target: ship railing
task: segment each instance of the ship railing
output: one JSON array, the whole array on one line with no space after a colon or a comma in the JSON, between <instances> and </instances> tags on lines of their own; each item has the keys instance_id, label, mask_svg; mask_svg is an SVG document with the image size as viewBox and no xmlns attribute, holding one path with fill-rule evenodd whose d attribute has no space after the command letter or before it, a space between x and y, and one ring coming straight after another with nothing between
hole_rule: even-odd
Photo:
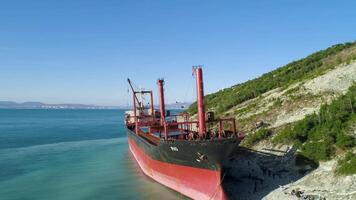
<instances>
[{"instance_id":1,"label":"ship railing","mask_svg":"<svg viewBox=\"0 0 356 200\"><path fill-rule=\"evenodd\" d=\"M210 134L209 138L210 137L224 138L232 135L236 135L237 131L236 130L236 123L234 118L222 118L224 119L219 119L207 121L210 127L214 127L212 128L208 128L207 133L208 134ZM168 127L175 127L177 126L177 130L182 134L193 133L198 133L199 131L198 121L190 121L178 122L173 122L167 123ZM173 129L169 128L168 130L172 130ZM224 127L228 127L227 129Z\"/></svg>"},{"instance_id":2,"label":"ship railing","mask_svg":"<svg viewBox=\"0 0 356 200\"><path fill-rule=\"evenodd\" d=\"M125 116L125 119L126 123L144 122L150 122L150 123L159 121L159 119L154 116L150 115L142 115L140 116Z\"/></svg>"},{"instance_id":3,"label":"ship railing","mask_svg":"<svg viewBox=\"0 0 356 200\"><path fill-rule=\"evenodd\" d=\"M236 135L236 126L234 118L219 118L221 119L207 120L208 127L209 127L203 139L206 138L224 138L229 137L232 135ZM172 132L177 132L180 133L172 138L183 139L193 139L198 138L197 134L199 131L199 121L181 121L171 120L173 121L166 122L165 125L167 128L167 136L171 137L169 133ZM158 133L160 138L164 132L164 126L161 125L159 119L152 116L147 115L143 116L127 116L126 119L129 125L135 126L137 131L143 127L149 127L148 134L155 135L156 138L158 136L154 134ZM185 120L189 119L185 115ZM180 115L176 115L175 117L182 116ZM181 134L183 136L177 136ZM137 120L131 120L136 119Z\"/></svg>"}]
</instances>

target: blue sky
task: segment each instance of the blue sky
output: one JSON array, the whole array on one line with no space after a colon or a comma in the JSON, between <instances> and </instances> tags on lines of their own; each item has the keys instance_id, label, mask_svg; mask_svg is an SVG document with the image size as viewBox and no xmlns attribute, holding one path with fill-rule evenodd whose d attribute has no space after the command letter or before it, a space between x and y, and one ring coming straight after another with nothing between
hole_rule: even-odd
<instances>
[{"instance_id":1,"label":"blue sky","mask_svg":"<svg viewBox=\"0 0 356 200\"><path fill-rule=\"evenodd\" d=\"M150 0L144 1L104 0L38 0L34 1L20 0L0 0L0 100L23 101L40 101L48 103L80 103L104 105L126 105L132 98L128 96L126 78L130 77L139 86L156 89L156 79L162 77L166 78L166 98L168 102L183 101L193 101L195 97L194 79L191 75L191 65L204 64L205 93L210 93L225 87L248 80L316 51L337 43L356 40L356 1L310 1L306 0L244 1Z\"/></svg>"}]
</instances>

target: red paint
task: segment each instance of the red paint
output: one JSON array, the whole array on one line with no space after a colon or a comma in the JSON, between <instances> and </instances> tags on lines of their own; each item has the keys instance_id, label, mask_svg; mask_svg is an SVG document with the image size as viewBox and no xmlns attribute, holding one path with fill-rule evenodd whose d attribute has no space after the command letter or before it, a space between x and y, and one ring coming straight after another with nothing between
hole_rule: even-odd
<instances>
[{"instance_id":1,"label":"red paint","mask_svg":"<svg viewBox=\"0 0 356 200\"><path fill-rule=\"evenodd\" d=\"M164 80L162 79L158 79L157 84L158 84L159 98L160 108L161 124L163 126L165 119L165 107L164 94L164 90L163 86L164 84Z\"/></svg>"},{"instance_id":2,"label":"red paint","mask_svg":"<svg viewBox=\"0 0 356 200\"><path fill-rule=\"evenodd\" d=\"M198 116L199 126L199 133L200 137L203 137L206 132L205 113L204 102L204 98L203 79L202 69L199 65L198 67L193 68L196 79L196 83L197 101Z\"/></svg>"},{"instance_id":3,"label":"red paint","mask_svg":"<svg viewBox=\"0 0 356 200\"><path fill-rule=\"evenodd\" d=\"M164 80L162 79L158 79L157 83L158 85L159 96L160 108L160 122L162 127L163 125L164 129L164 138L167 140L168 135L166 126L165 121L165 107L164 94L164 90L163 86L164 84Z\"/></svg>"},{"instance_id":4,"label":"red paint","mask_svg":"<svg viewBox=\"0 0 356 200\"><path fill-rule=\"evenodd\" d=\"M172 164L159 161L152 159L148 156L136 145L135 141L129 138L129 143L130 149L135 158L143 172L148 176L160 183L184 195L193 199L200 200L224 200L228 199L226 196L220 183L221 182L220 171L216 171L185 166Z\"/></svg>"}]
</instances>

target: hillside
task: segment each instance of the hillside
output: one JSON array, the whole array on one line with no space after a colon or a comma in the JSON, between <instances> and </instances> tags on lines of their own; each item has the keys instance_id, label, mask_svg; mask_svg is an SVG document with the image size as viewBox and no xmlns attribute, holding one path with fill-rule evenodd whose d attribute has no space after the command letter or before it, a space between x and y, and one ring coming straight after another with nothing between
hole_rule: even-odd
<instances>
[{"instance_id":1,"label":"hillside","mask_svg":"<svg viewBox=\"0 0 356 200\"><path fill-rule=\"evenodd\" d=\"M310 199L319 199L315 197L324 197L328 199L349 199L356 198L356 114L356 42L335 45L265 74L258 78L231 87L206 96L207 111L214 111L218 117L235 117L238 124L238 129L247 135L242 143L243 147L257 152L271 154L279 165L272 165L264 159L257 161L261 164L248 173L261 172L257 180L263 180L261 187L267 189L255 193L253 198L278 199L299 199L296 195L296 191L300 191ZM267 167L279 176L278 181L264 175L263 169ZM241 180L239 167L231 164L232 171L236 170L238 174L231 174ZM187 110L192 114L196 113L196 105L194 104ZM269 187L277 181L280 186L275 189ZM278 162L285 159L288 151L288 162ZM256 158L244 158L243 160L253 160ZM294 153L290 154L290 149L295 149ZM299 166L302 159L303 166Z\"/></svg>"},{"instance_id":2,"label":"hillside","mask_svg":"<svg viewBox=\"0 0 356 200\"><path fill-rule=\"evenodd\" d=\"M206 96L206 106L208 110L213 110L218 114L222 114L235 106L240 104L248 100L256 98L267 92L277 88L285 88L295 83L313 78L319 76L327 71L335 68L339 64L349 62L356 59L356 42L351 43L339 44L323 50L319 51L305 58L290 63L271 72L265 74L258 78L248 81L244 83L235 85L229 88L224 89ZM189 107L188 112L192 113L196 113L196 104L193 104Z\"/></svg>"},{"instance_id":3,"label":"hillside","mask_svg":"<svg viewBox=\"0 0 356 200\"><path fill-rule=\"evenodd\" d=\"M311 114L319 110L322 104L329 103L341 95L346 93L356 79L356 65L354 62L356 59L356 42L335 45L325 50L320 51L300 60L293 62L257 78L205 96L206 110L215 112L218 117L235 117L238 122L238 130L248 133L252 132L260 126L265 126L276 129L283 127L287 124L303 119L306 115ZM188 111L192 114L196 114L196 104L194 103L189 107Z\"/></svg>"}]
</instances>

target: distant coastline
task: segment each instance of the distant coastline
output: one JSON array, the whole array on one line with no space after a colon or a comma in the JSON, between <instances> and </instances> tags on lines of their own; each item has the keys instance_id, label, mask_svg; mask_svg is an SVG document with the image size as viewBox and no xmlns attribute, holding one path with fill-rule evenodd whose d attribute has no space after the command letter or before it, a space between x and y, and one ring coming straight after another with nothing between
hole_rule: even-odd
<instances>
[{"instance_id":1,"label":"distant coastline","mask_svg":"<svg viewBox=\"0 0 356 200\"><path fill-rule=\"evenodd\" d=\"M95 105L77 104L48 104L40 102L27 102L19 103L11 101L0 101L0 109L125 109L125 107L115 106L99 106Z\"/></svg>"},{"instance_id":2,"label":"distant coastline","mask_svg":"<svg viewBox=\"0 0 356 200\"><path fill-rule=\"evenodd\" d=\"M94 110L105 109L129 109L132 107L128 106L100 106L96 105L76 104L50 104L39 102L27 102L19 103L11 101L0 101L0 109L90 109ZM170 104L165 106L169 109L176 109L176 110L180 109L184 109L188 108L191 103L178 103L174 104Z\"/></svg>"}]
</instances>

